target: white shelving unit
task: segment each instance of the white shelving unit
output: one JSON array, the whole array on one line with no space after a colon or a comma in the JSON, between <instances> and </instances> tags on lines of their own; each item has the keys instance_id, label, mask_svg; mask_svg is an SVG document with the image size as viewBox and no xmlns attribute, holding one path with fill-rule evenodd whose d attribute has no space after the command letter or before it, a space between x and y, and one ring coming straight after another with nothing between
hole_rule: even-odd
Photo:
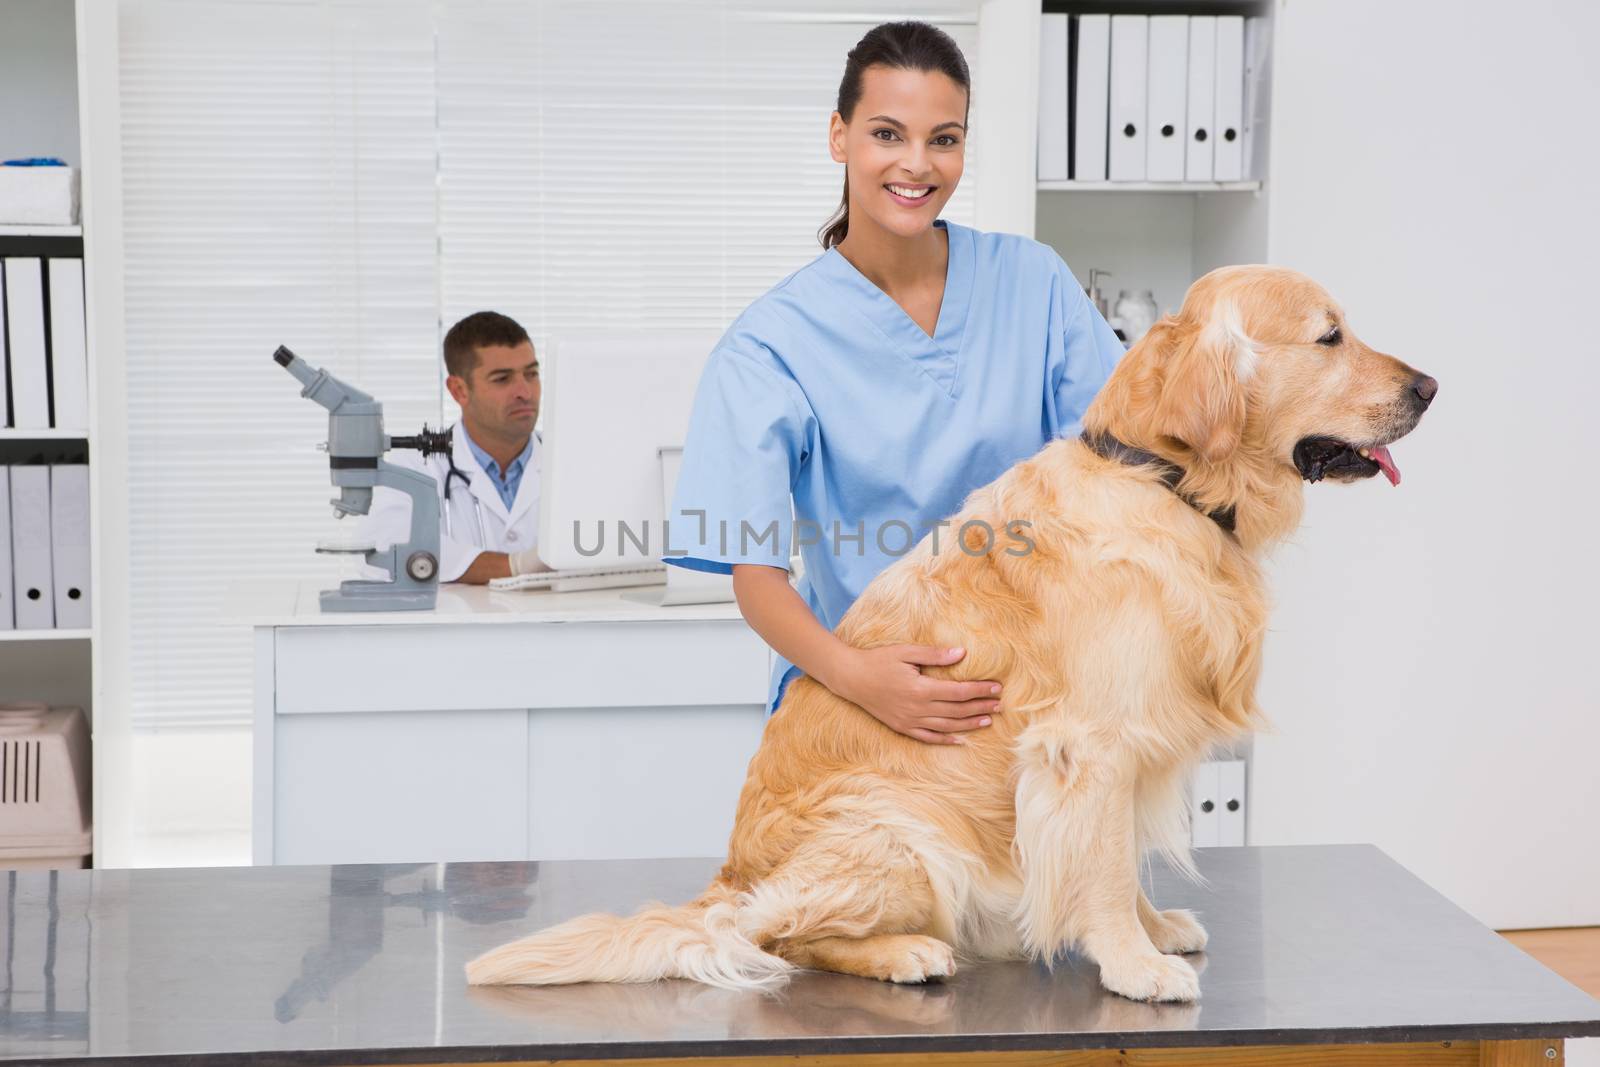
<instances>
[{"instance_id":1,"label":"white shelving unit","mask_svg":"<svg viewBox=\"0 0 1600 1067\"><path fill-rule=\"evenodd\" d=\"M1044 0L1039 12L1074 14L1230 14L1264 19L1268 60L1257 86L1264 108L1246 121L1254 121L1251 156L1245 162L1248 180L1217 182L1034 181L1035 238L1054 247L1072 268L1081 285L1087 285L1091 268L1110 274L1099 284L1113 310L1121 290L1151 290L1162 313L1177 310L1190 283L1210 270L1226 264L1268 261L1270 176L1266 171L1270 135L1272 2L1266 0ZM1246 795L1253 743L1247 739L1230 752L1213 756L1246 761Z\"/></svg>"},{"instance_id":2,"label":"white shelving unit","mask_svg":"<svg viewBox=\"0 0 1600 1067\"><path fill-rule=\"evenodd\" d=\"M101 768L102 738L113 732L103 729L101 658L105 655L100 594L103 570L100 539L102 473L94 466L101 440L96 432L97 396L104 368L98 367L91 244L84 225L56 226L5 224L0 225L0 255L35 256L42 258L82 257L85 265L85 296L90 409L88 430L0 428L0 464L26 462L41 454L48 460L83 457L90 459L92 624L88 629L0 630L0 700L31 699L82 707L90 717L93 738L94 866L105 865L101 812L115 806L120 793L105 786ZM6 158L24 155L55 155L85 172L80 180L89 188L80 104L83 69L79 31L85 20L78 4L34 5L26 17L17 16L18 34L0 33L0 99L31 101L26 113L0 118L0 153ZM16 63L18 51L38 52L41 62Z\"/></svg>"},{"instance_id":3,"label":"white shelving unit","mask_svg":"<svg viewBox=\"0 0 1600 1067\"><path fill-rule=\"evenodd\" d=\"M1057 249L1083 285L1087 285L1091 268L1110 273L1100 286L1112 309L1121 291L1150 289L1161 312L1176 311L1190 283L1217 265L1266 261L1270 176L1266 172L1270 130L1272 1L1263 0L1043 0L1041 14L1235 15L1264 20L1269 58L1256 82L1263 108L1246 120L1255 124L1247 138L1246 180L1198 182L1034 181L1035 237Z\"/></svg>"}]
</instances>

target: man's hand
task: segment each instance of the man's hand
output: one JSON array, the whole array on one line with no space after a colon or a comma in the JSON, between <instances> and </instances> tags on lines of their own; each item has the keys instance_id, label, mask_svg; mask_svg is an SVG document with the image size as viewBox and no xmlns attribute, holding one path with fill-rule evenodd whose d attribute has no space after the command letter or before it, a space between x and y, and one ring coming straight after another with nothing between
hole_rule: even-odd
<instances>
[{"instance_id":1,"label":"man's hand","mask_svg":"<svg viewBox=\"0 0 1600 1067\"><path fill-rule=\"evenodd\" d=\"M508 577L512 573L509 562L510 558L504 553L485 551L479 553L464 572L455 580L460 584L483 585L496 578Z\"/></svg>"},{"instance_id":2,"label":"man's hand","mask_svg":"<svg viewBox=\"0 0 1600 1067\"><path fill-rule=\"evenodd\" d=\"M991 725L990 715L1000 710L1000 685L994 681L956 681L925 676L919 669L924 666L948 666L962 659L965 650L905 644L851 651L833 690L860 706L897 733L928 743L965 744L962 734Z\"/></svg>"},{"instance_id":3,"label":"man's hand","mask_svg":"<svg viewBox=\"0 0 1600 1067\"><path fill-rule=\"evenodd\" d=\"M480 552L467 569L456 581L465 584L486 584L493 579L532 573L544 573L553 569L538 558L536 551L531 549L523 552L510 554L488 551Z\"/></svg>"}]
</instances>

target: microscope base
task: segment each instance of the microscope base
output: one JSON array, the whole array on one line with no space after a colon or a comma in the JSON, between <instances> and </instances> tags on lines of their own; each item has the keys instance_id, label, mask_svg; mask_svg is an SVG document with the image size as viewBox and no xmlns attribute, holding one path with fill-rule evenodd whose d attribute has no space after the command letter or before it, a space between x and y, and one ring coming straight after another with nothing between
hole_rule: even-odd
<instances>
[{"instance_id":1,"label":"microscope base","mask_svg":"<svg viewBox=\"0 0 1600 1067\"><path fill-rule=\"evenodd\" d=\"M396 589L395 583L378 581L346 580L335 590L324 590L318 595L322 612L341 612L431 610L436 606L437 586L420 590Z\"/></svg>"}]
</instances>

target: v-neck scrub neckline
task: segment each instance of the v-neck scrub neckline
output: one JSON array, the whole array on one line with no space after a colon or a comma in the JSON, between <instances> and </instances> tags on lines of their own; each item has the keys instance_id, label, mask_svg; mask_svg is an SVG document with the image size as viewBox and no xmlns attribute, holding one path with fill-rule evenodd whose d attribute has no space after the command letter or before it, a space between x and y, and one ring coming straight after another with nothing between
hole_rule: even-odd
<instances>
[{"instance_id":1,"label":"v-neck scrub neckline","mask_svg":"<svg viewBox=\"0 0 1600 1067\"><path fill-rule=\"evenodd\" d=\"M955 395L959 377L960 361L974 286L974 232L964 227L951 227L942 218L933 224L946 232L948 251L945 284L934 332L931 336L890 296L869 279L833 246L818 262L837 280L854 290L862 299L852 305L892 347L919 366L946 394Z\"/></svg>"}]
</instances>

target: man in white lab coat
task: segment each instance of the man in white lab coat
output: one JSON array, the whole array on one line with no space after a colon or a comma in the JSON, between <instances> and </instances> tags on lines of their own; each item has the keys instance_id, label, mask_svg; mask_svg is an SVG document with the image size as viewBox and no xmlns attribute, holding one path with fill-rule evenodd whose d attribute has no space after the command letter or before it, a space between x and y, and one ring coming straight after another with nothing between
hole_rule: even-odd
<instances>
[{"instance_id":1,"label":"man in white lab coat","mask_svg":"<svg viewBox=\"0 0 1600 1067\"><path fill-rule=\"evenodd\" d=\"M439 485L441 523L440 581L484 584L493 578L550 570L536 555L540 488L540 440L534 432L541 396L538 359L528 333L511 318L489 310L466 316L448 331L443 347L448 389L463 413L453 428L453 454L426 457L407 449L392 450L386 458L397 465L427 471ZM405 539L409 527L409 498L397 491L379 489L367 520L368 535L381 546Z\"/></svg>"}]
</instances>

